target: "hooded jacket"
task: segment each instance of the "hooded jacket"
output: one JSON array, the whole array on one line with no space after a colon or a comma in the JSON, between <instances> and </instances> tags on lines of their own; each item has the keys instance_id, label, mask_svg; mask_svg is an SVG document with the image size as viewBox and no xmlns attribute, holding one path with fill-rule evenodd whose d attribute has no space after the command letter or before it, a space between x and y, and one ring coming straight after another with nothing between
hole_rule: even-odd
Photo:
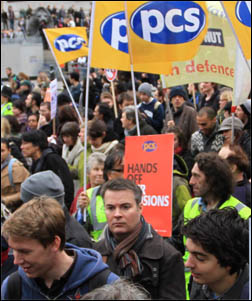
<instances>
[{"instance_id":1,"label":"hooded jacket","mask_svg":"<svg viewBox=\"0 0 252 301\"><path fill-rule=\"evenodd\" d=\"M102 258L100 254L94 250L90 249L79 248L74 245L67 243L65 250L75 250L77 257L73 269L70 275L60 293L55 299L62 300L76 299L85 294L89 292L89 280L98 273L102 271L107 268L107 265L103 263ZM35 280L27 277L25 273L21 267L19 267L18 272L22 279L22 300L41 300L52 299L48 296L44 295L41 291ZM4 281L2 285L1 294L2 300L8 300L7 289L8 277ZM112 283L120 277L111 272L108 276L107 280L107 284Z\"/></svg>"}]
</instances>

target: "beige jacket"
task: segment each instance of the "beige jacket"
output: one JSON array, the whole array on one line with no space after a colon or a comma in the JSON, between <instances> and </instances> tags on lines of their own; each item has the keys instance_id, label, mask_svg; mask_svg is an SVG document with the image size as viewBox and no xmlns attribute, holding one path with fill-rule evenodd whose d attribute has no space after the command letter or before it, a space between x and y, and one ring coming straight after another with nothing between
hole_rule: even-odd
<instances>
[{"instance_id":1,"label":"beige jacket","mask_svg":"<svg viewBox=\"0 0 252 301\"><path fill-rule=\"evenodd\" d=\"M9 179L8 170L8 166L5 167L1 172L1 199L7 207L11 206L12 207L13 206L15 202L20 200L20 190L22 182L30 175L29 171L26 169L20 161L16 160L13 164L12 169L12 175L13 179L14 187L12 187Z\"/></svg>"}]
</instances>

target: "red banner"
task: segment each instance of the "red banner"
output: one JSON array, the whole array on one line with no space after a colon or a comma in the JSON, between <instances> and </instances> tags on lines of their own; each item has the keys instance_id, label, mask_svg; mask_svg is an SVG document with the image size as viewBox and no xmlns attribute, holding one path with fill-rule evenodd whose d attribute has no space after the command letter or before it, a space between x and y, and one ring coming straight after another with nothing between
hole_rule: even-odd
<instances>
[{"instance_id":1,"label":"red banner","mask_svg":"<svg viewBox=\"0 0 252 301\"><path fill-rule=\"evenodd\" d=\"M172 192L173 170L174 140L174 134L165 134L163 135L139 136L126 137L126 143L124 169L124 177L134 181L142 190L143 194L142 199L143 211L143 215L146 221L151 224L156 231L163 237L167 237L171 236L172 230Z\"/></svg>"}]
</instances>

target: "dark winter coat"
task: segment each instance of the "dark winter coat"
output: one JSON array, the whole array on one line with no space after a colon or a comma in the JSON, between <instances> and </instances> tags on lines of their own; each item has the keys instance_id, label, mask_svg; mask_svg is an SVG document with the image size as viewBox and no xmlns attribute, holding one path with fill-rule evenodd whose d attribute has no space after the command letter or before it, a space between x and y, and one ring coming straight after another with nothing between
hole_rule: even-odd
<instances>
[{"instance_id":1,"label":"dark winter coat","mask_svg":"<svg viewBox=\"0 0 252 301\"><path fill-rule=\"evenodd\" d=\"M183 104L183 106L176 112L173 111L173 116L167 111L163 129L161 133L167 133L168 128L167 124L168 122L169 121L173 119L175 123L175 125L181 129L186 139L187 143L189 143L191 136L194 132L198 130L198 126L196 120L196 113L195 109L185 104Z\"/></svg>"},{"instance_id":2,"label":"dark winter coat","mask_svg":"<svg viewBox=\"0 0 252 301\"><path fill-rule=\"evenodd\" d=\"M152 299L176 299L185 300L185 290L184 267L181 255L172 245L164 241L162 237L158 235L152 227L151 231L152 237L151 237L145 241L143 246L137 254L143 266L143 270L142 274L134 279L132 279L134 283L139 283L151 293ZM111 271L120 276L122 274L118 265L115 261L111 252L106 247L105 238L94 245L94 248L99 251L102 255L107 257L107 263Z\"/></svg>"},{"instance_id":3,"label":"dark winter coat","mask_svg":"<svg viewBox=\"0 0 252 301\"><path fill-rule=\"evenodd\" d=\"M49 147L43 151L41 156L38 160L34 161L31 167L31 172L32 174L43 171L50 170L51 170L60 177L64 186L65 194L65 204L68 209L70 209L72 201L73 201L74 197L74 186L70 171L64 159L56 153L53 149Z\"/></svg>"}]
</instances>

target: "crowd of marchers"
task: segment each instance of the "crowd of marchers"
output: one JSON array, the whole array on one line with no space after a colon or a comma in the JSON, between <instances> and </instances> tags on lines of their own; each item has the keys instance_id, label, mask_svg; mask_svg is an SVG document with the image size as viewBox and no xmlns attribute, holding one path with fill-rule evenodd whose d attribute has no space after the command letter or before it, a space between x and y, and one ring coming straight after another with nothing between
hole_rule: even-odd
<instances>
[{"instance_id":1,"label":"crowd of marchers","mask_svg":"<svg viewBox=\"0 0 252 301\"><path fill-rule=\"evenodd\" d=\"M240 102L232 117L232 89L209 82L205 82L162 89L159 77L153 74L135 73L136 106L129 72L118 72L113 91L103 69L91 69L89 90L88 121L84 119L86 82L81 83L78 71L71 72L67 79L74 102L74 106L65 86L58 92L56 117L51 121L50 88L50 74L41 71L34 83L23 71L15 74L10 66L5 70L9 81L1 86L1 179L2 299L75 299L79 298L92 300L187 299L249 299L249 242L248 219L251 214L251 132L250 128L251 98ZM172 236L167 238L160 236L142 214L142 191L134 182L124 179L125 137L138 135L137 123L141 135L162 135L168 133L174 133L173 183L172 202ZM84 153L84 143L87 137L86 163ZM84 180L84 167L88 178Z\"/></svg>"}]
</instances>

